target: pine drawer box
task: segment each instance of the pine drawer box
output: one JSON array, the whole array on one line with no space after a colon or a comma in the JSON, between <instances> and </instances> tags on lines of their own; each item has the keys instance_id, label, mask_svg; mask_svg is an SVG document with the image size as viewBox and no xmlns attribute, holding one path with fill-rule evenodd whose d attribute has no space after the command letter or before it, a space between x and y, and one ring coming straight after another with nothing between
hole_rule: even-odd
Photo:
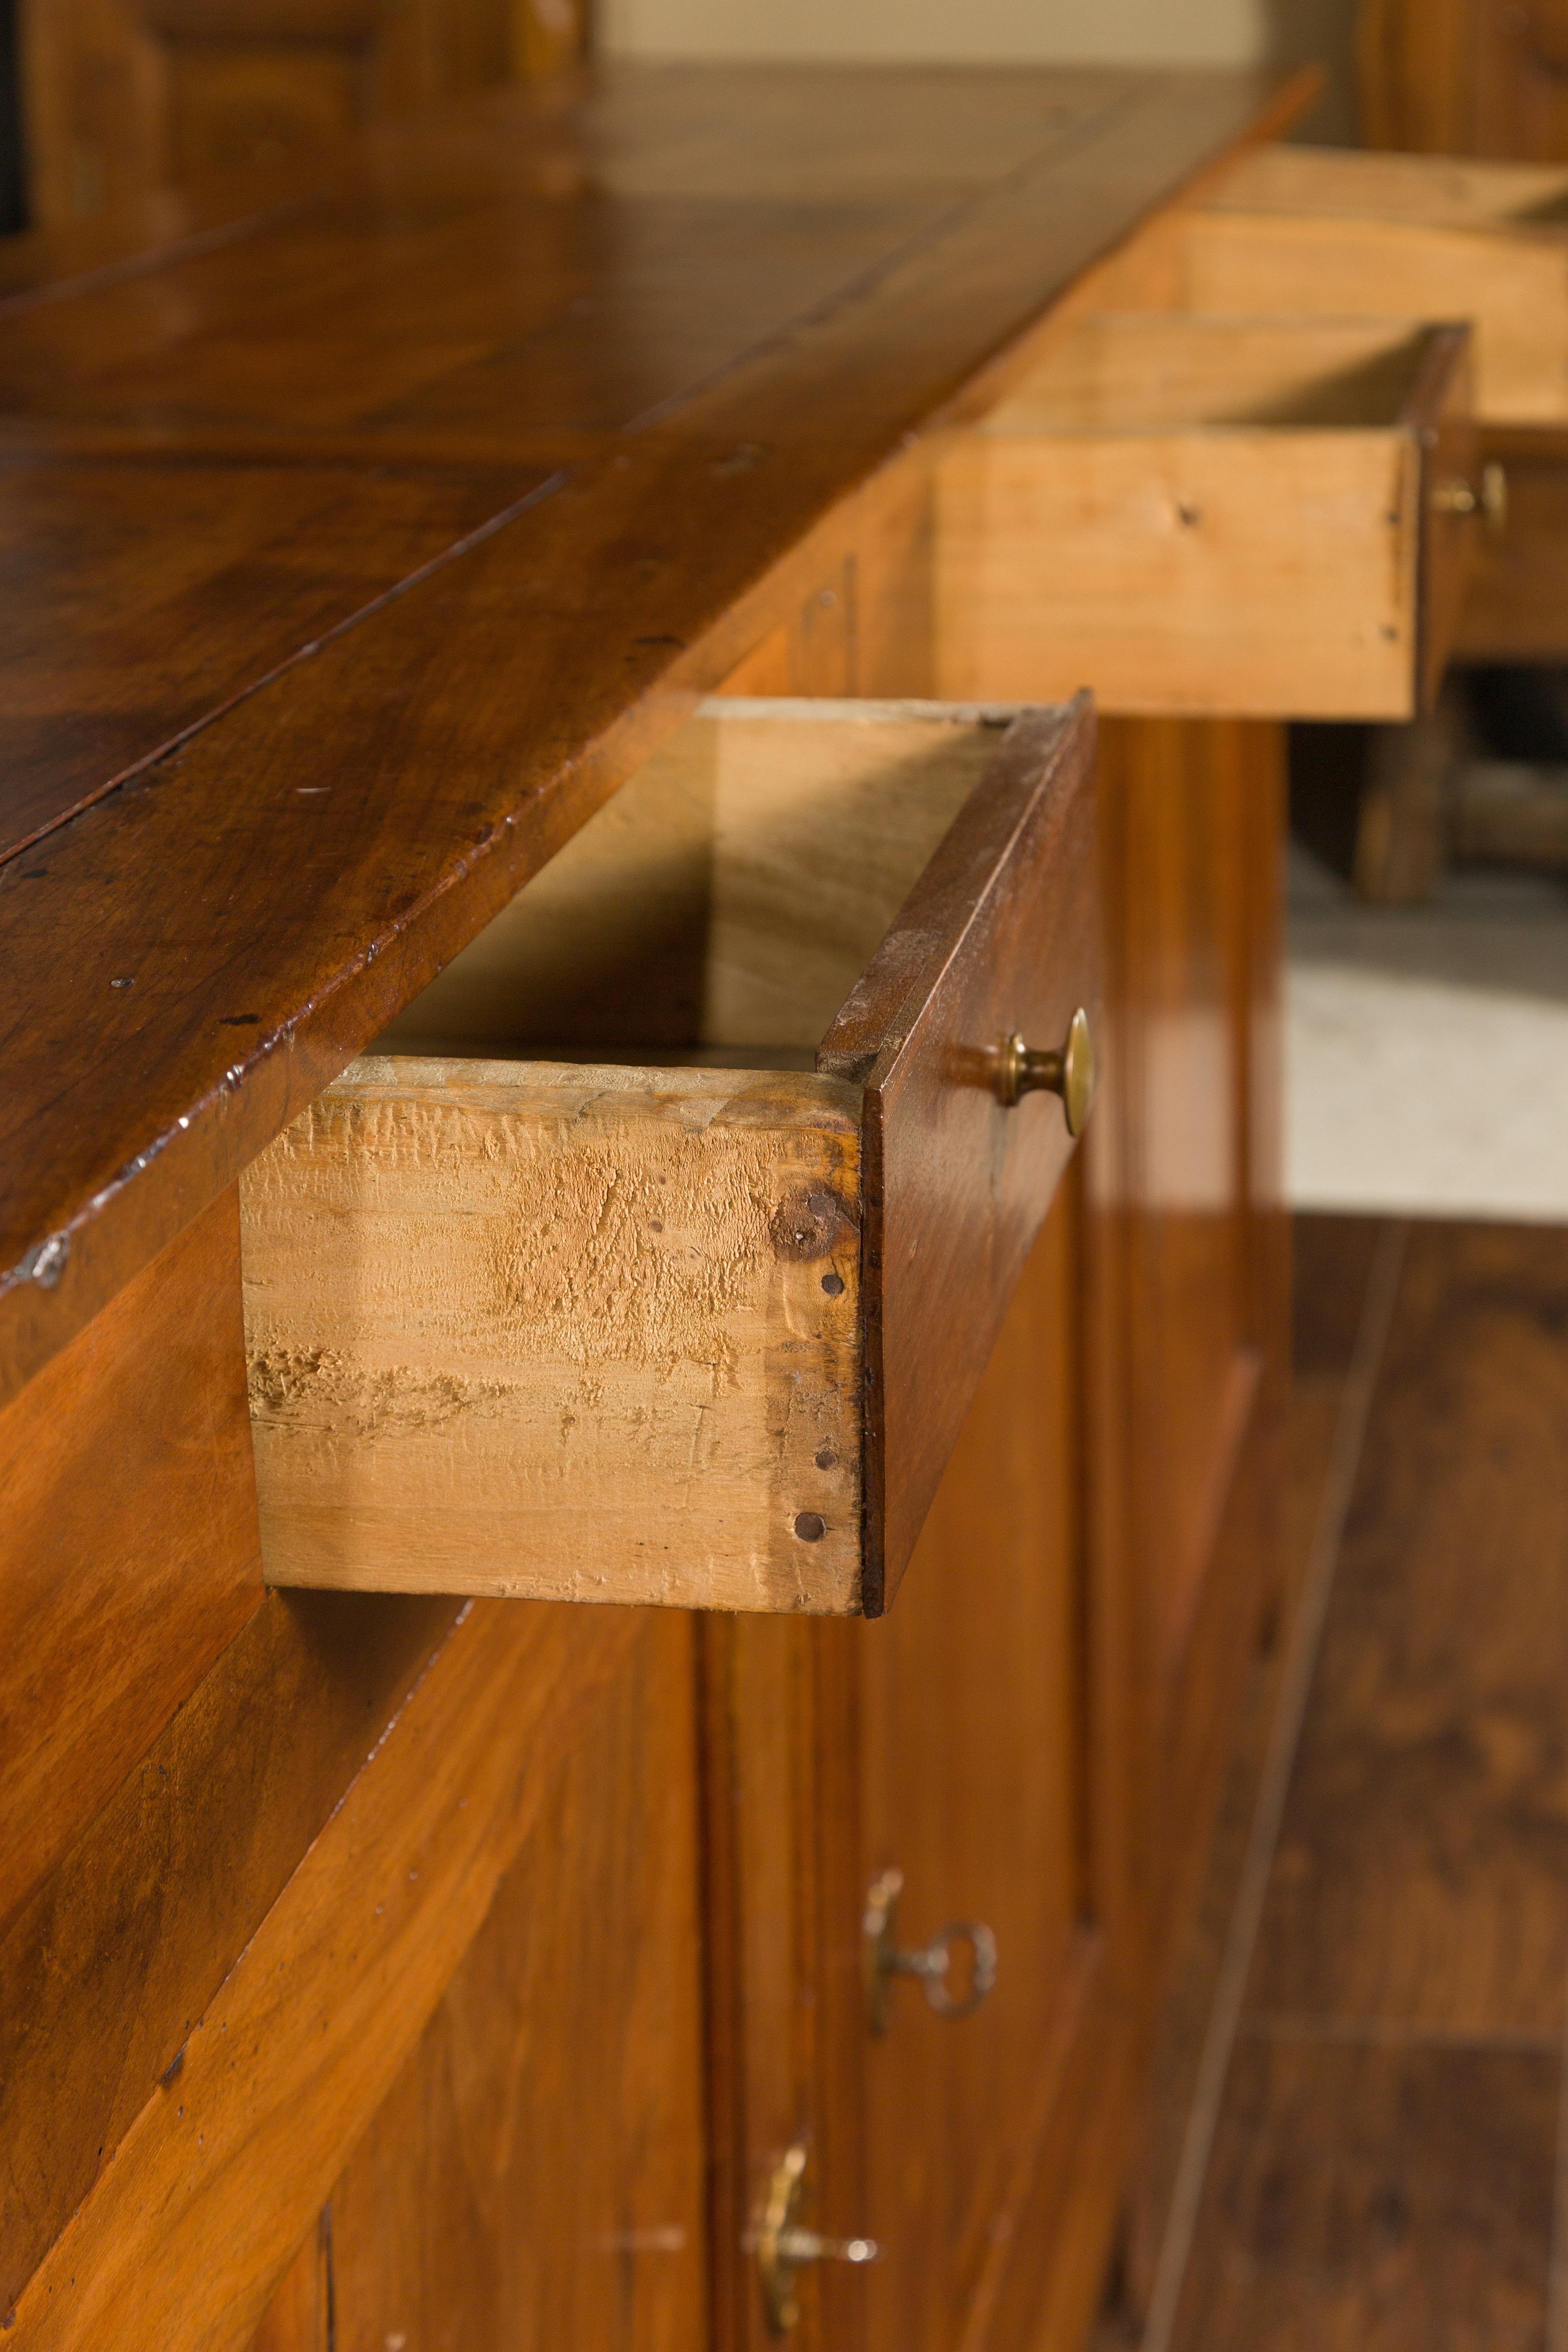
<instances>
[{"instance_id":1,"label":"pine drawer box","mask_svg":"<svg viewBox=\"0 0 1568 2352\"><path fill-rule=\"evenodd\" d=\"M1568 425L1568 167L1279 146L1262 149L1228 174L1220 193L1190 216L1183 237L1180 294L1185 307L1197 310L1289 312L1305 317L1401 316L1471 320L1475 338L1475 411L1484 423Z\"/></svg>"},{"instance_id":2,"label":"pine drawer box","mask_svg":"<svg viewBox=\"0 0 1568 2352\"><path fill-rule=\"evenodd\" d=\"M247 1339L266 1573L275 1584L524 1595L782 1612L879 1613L895 1588L1072 1144L1065 1087L1079 1124L1100 980L1089 709L1084 699L1018 714L927 704L710 701L589 824L363 1058L251 1166L242 1184Z\"/></svg>"},{"instance_id":3,"label":"pine drawer box","mask_svg":"<svg viewBox=\"0 0 1568 2352\"><path fill-rule=\"evenodd\" d=\"M940 466L936 492L939 683L951 695L1052 699L1087 681L1104 709L1131 714L1401 720L1431 702L1455 632L1477 534L1468 329L1384 320L1202 316L1157 311L1088 317L983 423L957 436Z\"/></svg>"}]
</instances>

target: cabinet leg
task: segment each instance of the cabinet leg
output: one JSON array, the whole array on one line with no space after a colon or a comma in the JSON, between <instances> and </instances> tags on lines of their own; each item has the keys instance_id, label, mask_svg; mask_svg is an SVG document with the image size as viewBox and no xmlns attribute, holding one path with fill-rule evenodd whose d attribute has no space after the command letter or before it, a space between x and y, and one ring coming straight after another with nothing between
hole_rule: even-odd
<instances>
[{"instance_id":1,"label":"cabinet leg","mask_svg":"<svg viewBox=\"0 0 1568 2352\"><path fill-rule=\"evenodd\" d=\"M1386 905L1412 905L1426 902L1444 871L1447 846L1447 806L1458 755L1458 723L1451 703L1445 698L1436 711L1407 725L1374 730L1359 811L1354 863L1355 887L1363 901Z\"/></svg>"}]
</instances>

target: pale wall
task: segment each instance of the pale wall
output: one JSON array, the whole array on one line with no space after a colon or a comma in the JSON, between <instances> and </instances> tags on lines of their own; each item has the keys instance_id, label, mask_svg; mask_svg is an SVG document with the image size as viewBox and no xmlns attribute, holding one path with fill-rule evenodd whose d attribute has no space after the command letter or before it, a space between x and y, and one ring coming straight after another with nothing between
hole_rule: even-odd
<instances>
[{"instance_id":1,"label":"pale wall","mask_svg":"<svg viewBox=\"0 0 1568 2352\"><path fill-rule=\"evenodd\" d=\"M1349 65L1354 0L597 0L599 46L611 53L671 57L1159 62L1232 64L1271 58L1292 63L1317 56L1329 66L1334 85L1330 105L1313 127L1315 136L1348 136L1350 128Z\"/></svg>"}]
</instances>

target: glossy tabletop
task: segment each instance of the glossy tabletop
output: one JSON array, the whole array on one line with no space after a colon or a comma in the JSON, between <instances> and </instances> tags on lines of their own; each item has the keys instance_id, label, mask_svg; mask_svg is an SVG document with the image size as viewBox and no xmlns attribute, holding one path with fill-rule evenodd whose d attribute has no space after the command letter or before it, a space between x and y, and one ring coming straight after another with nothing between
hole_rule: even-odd
<instances>
[{"instance_id":1,"label":"glossy tabletop","mask_svg":"<svg viewBox=\"0 0 1568 2352\"><path fill-rule=\"evenodd\" d=\"M769 573L898 450L1005 373L1008 348L1073 280L1237 142L1277 130L1293 100L1265 77L1218 72L645 67L498 94L367 136L315 166L159 199L132 219L0 248L0 1400L13 1392L355 1055L750 646Z\"/></svg>"}]
</instances>

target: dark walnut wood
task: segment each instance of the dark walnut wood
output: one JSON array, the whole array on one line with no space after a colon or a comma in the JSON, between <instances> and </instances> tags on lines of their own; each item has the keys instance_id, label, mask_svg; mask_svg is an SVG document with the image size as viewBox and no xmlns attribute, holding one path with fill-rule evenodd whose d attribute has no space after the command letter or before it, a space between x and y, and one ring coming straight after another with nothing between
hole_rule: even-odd
<instances>
[{"instance_id":1,"label":"dark walnut wood","mask_svg":"<svg viewBox=\"0 0 1568 2352\"><path fill-rule=\"evenodd\" d=\"M1469 2036L1527 2034L1554 2052L1563 2030L1568 1956L1568 1833L1555 1795L1564 1766L1559 1696L1568 1671L1562 1528L1568 1507L1568 1243L1554 1230L1420 1223L1413 1230L1323 1638L1319 1686L1297 1764L1247 1998L1254 2010L1302 2021Z\"/></svg>"},{"instance_id":2,"label":"dark walnut wood","mask_svg":"<svg viewBox=\"0 0 1568 2352\"><path fill-rule=\"evenodd\" d=\"M22 977L0 1058L0 1395L29 1376L369 1040L681 715L783 617L789 558L856 497L944 403L994 397L1022 335L1058 293L1236 141L1277 128L1295 101L1251 75L758 73L606 75L564 108L515 93L422 132L395 130L282 202L167 240L133 231L73 280L82 255L43 240L13 260L4 385L16 446L140 464L147 448L257 450L299 467L352 447L354 464L518 463L520 432L582 435L568 479L188 736L184 744L0 868L0 961ZM9 681L32 743L55 726L69 757L58 774L36 762L11 841L35 832L38 807L78 805L168 740L169 695L92 767L37 671L58 662L47 646ZM91 536L72 593L79 636L110 656L71 673L72 707L111 708L121 660L94 581L125 601L128 566ZM310 535L294 551L302 605L283 602L271 645L303 652L322 617ZM212 713L265 665L222 662ZM359 551L355 568L390 583L407 556ZM242 562L210 589L214 602L255 595ZM145 554L166 579L175 548Z\"/></svg>"},{"instance_id":3,"label":"dark walnut wood","mask_svg":"<svg viewBox=\"0 0 1568 2352\"><path fill-rule=\"evenodd\" d=\"M1521 5L1500 5L1498 0L1361 0L1358 31L1358 76L1362 137L1368 146L1553 163L1568 153L1568 10L1562 0L1521 0Z\"/></svg>"},{"instance_id":4,"label":"dark walnut wood","mask_svg":"<svg viewBox=\"0 0 1568 2352\"><path fill-rule=\"evenodd\" d=\"M13 1918L0 1943L0 2107L6 2205L0 2311L5 2310L102 2174L212 2000L424 1671L439 1654L456 1612L455 1603L332 1595L270 1597L107 1801L89 1780L81 1798L100 1804ZM160 1654L144 1640L132 1656L153 1677ZM412 1801L412 1781L403 1782L398 1802Z\"/></svg>"},{"instance_id":5,"label":"dark walnut wood","mask_svg":"<svg viewBox=\"0 0 1568 2352\"><path fill-rule=\"evenodd\" d=\"M46 0L22 0L17 13L27 68L26 151L29 217L50 224L111 210L198 173L257 158L297 163L360 122L559 65L581 47L587 10L569 0L552 11L491 0L116 0L59 8Z\"/></svg>"},{"instance_id":6,"label":"dark walnut wood","mask_svg":"<svg viewBox=\"0 0 1568 2352\"><path fill-rule=\"evenodd\" d=\"M1016 723L980 791L965 806L821 1045L818 1067L864 1084L864 1260L880 1277L867 1284L864 1611L874 1617L891 1601L1072 1146L1061 1102L1047 1093L999 1103L1000 1045L1016 1034L1036 1049L1062 1048L1076 1011L1087 1010L1092 1036L1100 1021L1100 897L1095 858L1094 729L1087 701Z\"/></svg>"},{"instance_id":7,"label":"dark walnut wood","mask_svg":"<svg viewBox=\"0 0 1568 2352\"><path fill-rule=\"evenodd\" d=\"M462 2156L499 2216L531 2194L528 2155L506 2140L513 2093L563 2114L581 2081L671 2126L684 2215L706 2083L711 2269L707 2313L692 2314L693 2262L654 2247L616 2315L731 2352L769 2344L745 2234L782 2147L811 2143L810 2221L853 2232L899 2173L900 2103L868 2097L858 1922L872 1843L956 1877L973 1791L988 1902L1016 1853L1049 1865L1038 1902L1004 1884L1008 1946L1049 1975L998 2012L984 2080L1006 2099L1008 2250L961 2218L935 2242L896 2240L874 2292L907 2310L923 2281L988 2346L1072 2341L1111 2230L1153 1948L1258 1599L1263 1547L1249 1521L1275 1363L1273 737L1219 728L1118 730L1107 769L1108 1092L1003 1338L1005 1394L937 1505L940 1589L963 1593L972 1542L995 1549L957 1656L931 1614L877 1626L716 1620L658 1632L603 1612L326 1596L268 1597L181 1705L165 1692L105 1781L82 1780L0 1943L6 2261L0 2306L16 2346L322 2349L324 2202L342 2200L342 2292L377 2342L402 2330L380 2295L383 2232ZM494 912L710 688L747 664L750 691L931 691L929 448L1017 375L1043 313L1171 196L1289 111L1259 80L1185 75L722 72L610 75L379 133L341 158L6 251L1 487L53 520L21 541L45 601L92 656L70 675L43 631L29 637L0 739L28 782L0 869L0 953L12 985L0 1055L0 1394L72 1363L69 1342ZM573 2008L571 2065L529 2051L509 1970L561 1968L589 1950L607 2006ZM861 2274L806 2278L801 2352L852 2352L877 2317ZM643 2221L650 2158L604 2111L579 2129L595 2194ZM517 2248L457 2286L476 2326L530 2332ZM623 1870L607 1916L647 1951L573 1944L594 1832ZM452 2311L438 2229L384 2273L427 2328ZM978 2173L973 2089L922 2210L952 2213ZM692 1771L701 1794L702 2074L689 2033ZM926 1681L992 1708L972 1763L956 1717L921 1757ZM192 626L126 686L144 597ZM906 1675L873 1693L861 1647L889 1634ZM938 2044L907 2112L939 2108L952 2060ZM867 1745L882 1728L893 1759L862 1824ZM252 1608L254 1568L214 1540Z\"/></svg>"},{"instance_id":8,"label":"dark walnut wood","mask_svg":"<svg viewBox=\"0 0 1568 2352\"><path fill-rule=\"evenodd\" d=\"M239 1312L237 1204L231 1191L186 1228L0 1417L0 1931L260 1606L263 1595Z\"/></svg>"},{"instance_id":9,"label":"dark walnut wood","mask_svg":"<svg viewBox=\"0 0 1568 2352\"><path fill-rule=\"evenodd\" d=\"M703 2344L707 2287L696 1732L693 1619L667 1612L642 1617L620 1674L595 1688L560 1752L545 1761L543 1802L479 1934L415 2050L332 2192L330 2207L335 2340L350 2345L592 2345L611 2352Z\"/></svg>"}]
</instances>

